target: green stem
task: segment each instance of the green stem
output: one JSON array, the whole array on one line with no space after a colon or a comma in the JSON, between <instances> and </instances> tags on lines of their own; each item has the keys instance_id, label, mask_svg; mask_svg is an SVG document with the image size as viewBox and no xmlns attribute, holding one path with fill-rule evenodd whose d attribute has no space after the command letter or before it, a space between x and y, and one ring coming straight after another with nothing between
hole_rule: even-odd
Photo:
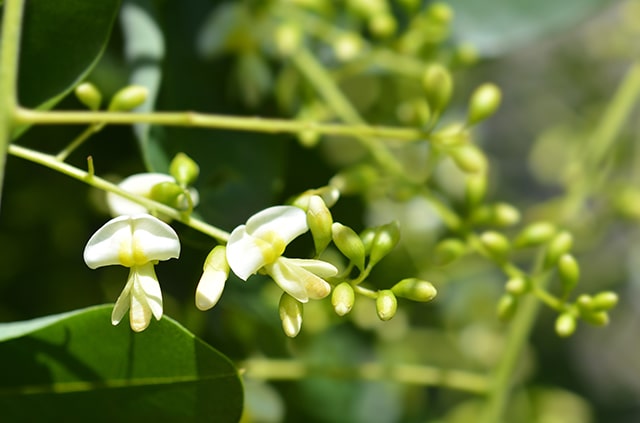
<instances>
[{"instance_id":1,"label":"green stem","mask_svg":"<svg viewBox=\"0 0 640 423\"><path fill-rule=\"evenodd\" d=\"M317 375L325 377L331 377L343 379L357 379L373 381L382 380L391 380L402 383L426 386L439 386L479 394L486 392L487 386L487 380L483 375L459 370L448 370L432 366L405 364L366 363L353 367L344 365L326 366L314 365L294 360L278 359L264 359L251 359L239 364L246 377L258 379L279 380L298 380Z\"/></svg>"},{"instance_id":2,"label":"green stem","mask_svg":"<svg viewBox=\"0 0 640 423\"><path fill-rule=\"evenodd\" d=\"M8 149L9 154L44 166L83 182L89 185L102 190L113 193L139 204L150 210L170 217L221 242L227 242L229 234L222 230L174 209L166 205L147 198L141 197L123 190L116 185L94 175L92 171L87 172L70 165L59 160L54 156L36 151L15 144L11 144Z\"/></svg>"},{"instance_id":3,"label":"green stem","mask_svg":"<svg viewBox=\"0 0 640 423\"><path fill-rule=\"evenodd\" d=\"M0 155L0 199L4 179L7 149L11 141L11 136L15 123L13 119L18 102L17 95L17 89L19 54L20 35L24 5L24 0L5 0L0 49Z\"/></svg>"},{"instance_id":4,"label":"green stem","mask_svg":"<svg viewBox=\"0 0 640 423\"><path fill-rule=\"evenodd\" d=\"M61 151L54 157L58 160L63 162L67 157L81 145L92 135L98 132L104 128L105 124L103 123L96 123L91 125L87 128Z\"/></svg>"},{"instance_id":5,"label":"green stem","mask_svg":"<svg viewBox=\"0 0 640 423\"><path fill-rule=\"evenodd\" d=\"M425 139L429 134L417 128L400 128L359 124L346 125L342 124L328 124L306 121L294 121L283 119L268 119L256 117L245 117L205 114L194 112L164 112L142 113L108 112L76 111L41 111L19 108L15 113L15 123L20 125L29 124L92 124L99 121L105 124L114 124L125 125L137 123L148 123L169 126L180 126L214 128L256 132L277 133L297 133L305 131L314 131L321 134L361 137L372 137L389 138L400 141L413 141Z\"/></svg>"}]
</instances>

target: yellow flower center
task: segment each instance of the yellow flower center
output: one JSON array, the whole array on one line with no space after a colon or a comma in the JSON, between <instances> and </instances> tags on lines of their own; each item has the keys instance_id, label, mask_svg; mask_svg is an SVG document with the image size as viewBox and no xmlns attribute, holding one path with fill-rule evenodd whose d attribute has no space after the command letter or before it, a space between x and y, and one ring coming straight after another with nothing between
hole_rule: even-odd
<instances>
[{"instance_id":1,"label":"yellow flower center","mask_svg":"<svg viewBox=\"0 0 640 423\"><path fill-rule=\"evenodd\" d=\"M260 237L256 237L255 240L256 244L260 249L264 258L265 264L269 264L274 263L276 259L282 255L285 249L286 244L282 238L274 231L271 231L264 234Z\"/></svg>"},{"instance_id":2,"label":"yellow flower center","mask_svg":"<svg viewBox=\"0 0 640 423\"><path fill-rule=\"evenodd\" d=\"M120 244L118 251L118 255L120 262L123 266L130 267L137 265L143 265L149 262L149 260L146 256L142 247L137 240L135 236L132 236L131 243L129 243L123 240Z\"/></svg>"}]
</instances>

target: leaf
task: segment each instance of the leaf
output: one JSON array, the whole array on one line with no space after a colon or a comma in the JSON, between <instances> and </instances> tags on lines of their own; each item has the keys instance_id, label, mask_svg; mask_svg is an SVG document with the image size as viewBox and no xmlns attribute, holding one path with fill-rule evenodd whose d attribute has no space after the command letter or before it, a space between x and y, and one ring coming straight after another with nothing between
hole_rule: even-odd
<instances>
[{"instance_id":1,"label":"leaf","mask_svg":"<svg viewBox=\"0 0 640 423\"><path fill-rule=\"evenodd\" d=\"M26 2L24 14L20 61L19 69L18 96L21 105L32 108L49 109L85 78L101 56L110 37L112 26L120 6L120 0L69 0L61 1L39 0L31 0Z\"/></svg>"},{"instance_id":2,"label":"leaf","mask_svg":"<svg viewBox=\"0 0 640 423\"><path fill-rule=\"evenodd\" d=\"M173 320L166 317L154 322L142 333L136 334L124 323L114 327L110 324L111 305L103 305L25 322L0 324L0 375L0 407L3 421L21 422L44 421L71 421L112 422L167 421L194 422L199 421L238 422L242 407L242 387L236 370L227 358L197 338Z\"/></svg>"},{"instance_id":3,"label":"leaf","mask_svg":"<svg viewBox=\"0 0 640 423\"><path fill-rule=\"evenodd\" d=\"M497 56L508 52L536 39L556 32L578 23L606 3L598 0L567 0L560 2L553 0L541 0L537 1L523 0L506 1L502 0L459 0L451 4L455 11L454 28L454 35L458 40L471 43L485 56Z\"/></svg>"}]
</instances>

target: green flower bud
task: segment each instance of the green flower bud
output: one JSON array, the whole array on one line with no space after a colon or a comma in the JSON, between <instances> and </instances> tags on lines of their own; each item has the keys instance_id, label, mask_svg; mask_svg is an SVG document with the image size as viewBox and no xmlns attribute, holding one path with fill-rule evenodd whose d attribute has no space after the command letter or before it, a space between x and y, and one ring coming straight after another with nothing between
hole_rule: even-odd
<instances>
[{"instance_id":1,"label":"green flower bud","mask_svg":"<svg viewBox=\"0 0 640 423\"><path fill-rule=\"evenodd\" d=\"M376 236L377 230L377 228L367 228L359 234L365 248L365 255L369 255L371 251L372 245L373 247L373 242Z\"/></svg>"},{"instance_id":2,"label":"green flower bud","mask_svg":"<svg viewBox=\"0 0 640 423\"><path fill-rule=\"evenodd\" d=\"M391 290L382 290L378 292L378 296L376 300L376 310L379 318L384 321L390 320L395 314L397 310L397 300L394 294Z\"/></svg>"},{"instance_id":3,"label":"green flower bud","mask_svg":"<svg viewBox=\"0 0 640 423\"><path fill-rule=\"evenodd\" d=\"M545 256L545 266L548 267L555 265L561 256L569 252L572 247L573 243L573 237L569 232L565 231L560 231L556 236L552 238L548 245Z\"/></svg>"},{"instance_id":4,"label":"green flower bud","mask_svg":"<svg viewBox=\"0 0 640 423\"><path fill-rule=\"evenodd\" d=\"M526 279L522 277L513 277L506 282L505 287L506 291L510 294L517 296L524 294L529 289L529 285Z\"/></svg>"},{"instance_id":5,"label":"green flower bud","mask_svg":"<svg viewBox=\"0 0 640 423\"><path fill-rule=\"evenodd\" d=\"M560 280L562 292L562 296L566 297L576 286L580 276L580 271L578 263L572 255L568 254L564 254L558 259L557 264L558 273Z\"/></svg>"},{"instance_id":6,"label":"green flower bud","mask_svg":"<svg viewBox=\"0 0 640 423\"><path fill-rule=\"evenodd\" d=\"M400 238L400 230L398 221L395 221L388 224L378 227L376 231L376 235L373 240L370 253L370 261L371 265L375 265L377 263L393 249L397 244Z\"/></svg>"},{"instance_id":7,"label":"green flower bud","mask_svg":"<svg viewBox=\"0 0 640 423\"><path fill-rule=\"evenodd\" d=\"M463 124L457 123L449 124L431 135L431 141L438 146L447 147L452 147L469 144L471 139L469 132Z\"/></svg>"},{"instance_id":8,"label":"green flower bud","mask_svg":"<svg viewBox=\"0 0 640 423\"><path fill-rule=\"evenodd\" d=\"M442 24L447 24L451 22L454 16L454 12L452 8L447 3L441 2L435 2L430 4L426 12L427 12L428 16L436 22Z\"/></svg>"},{"instance_id":9,"label":"green flower bud","mask_svg":"<svg viewBox=\"0 0 640 423\"><path fill-rule=\"evenodd\" d=\"M480 57L478 49L473 45L469 43L462 43L455 48L454 55L454 63L455 63L461 66L469 66L473 65L477 63Z\"/></svg>"},{"instance_id":10,"label":"green flower bud","mask_svg":"<svg viewBox=\"0 0 640 423\"><path fill-rule=\"evenodd\" d=\"M386 12L375 14L368 22L369 29L372 35L381 38L385 38L389 37L394 34L397 28L397 22L391 14Z\"/></svg>"},{"instance_id":11,"label":"green flower bud","mask_svg":"<svg viewBox=\"0 0 640 423\"><path fill-rule=\"evenodd\" d=\"M516 238L515 242L515 246L520 247L525 247L539 245L549 241L556 233L556 228L553 224L543 221L541 222L536 222L529 225L522 230Z\"/></svg>"},{"instance_id":12,"label":"green flower bud","mask_svg":"<svg viewBox=\"0 0 640 423\"><path fill-rule=\"evenodd\" d=\"M575 331L577 326L576 318L572 313L568 312L564 312L557 317L555 324L555 330L558 336L563 337L568 337L572 335Z\"/></svg>"},{"instance_id":13,"label":"green flower bud","mask_svg":"<svg viewBox=\"0 0 640 423\"><path fill-rule=\"evenodd\" d=\"M129 111L143 104L146 100L148 96L148 90L146 87L135 85L130 85L118 91L112 98L108 108L109 111Z\"/></svg>"},{"instance_id":14,"label":"green flower bud","mask_svg":"<svg viewBox=\"0 0 640 423\"><path fill-rule=\"evenodd\" d=\"M495 84L487 83L477 87L471 97L469 105L469 112L467 120L467 124L472 125L486 119L495 113L499 106L501 101L501 91Z\"/></svg>"},{"instance_id":15,"label":"green flower bud","mask_svg":"<svg viewBox=\"0 0 640 423\"><path fill-rule=\"evenodd\" d=\"M77 86L74 91L76 96L80 102L89 108L90 110L95 111L99 109L102 101L102 95L98 89L93 83L86 82Z\"/></svg>"},{"instance_id":16,"label":"green flower bud","mask_svg":"<svg viewBox=\"0 0 640 423\"><path fill-rule=\"evenodd\" d=\"M332 47L337 58L341 61L348 61L356 57L360 52L362 48L362 41L358 35L349 33L342 35L334 42Z\"/></svg>"},{"instance_id":17,"label":"green flower bud","mask_svg":"<svg viewBox=\"0 0 640 423\"><path fill-rule=\"evenodd\" d=\"M337 188L341 194L358 194L364 192L371 186L375 185L379 181L380 177L377 171L373 166L366 164L362 164L350 168L335 175L330 181L330 186Z\"/></svg>"},{"instance_id":18,"label":"green flower bud","mask_svg":"<svg viewBox=\"0 0 640 423\"><path fill-rule=\"evenodd\" d=\"M283 292L279 302L279 313L283 329L286 335L293 338L297 336L301 329L303 314L303 304L288 294Z\"/></svg>"},{"instance_id":19,"label":"green flower bud","mask_svg":"<svg viewBox=\"0 0 640 423\"><path fill-rule=\"evenodd\" d=\"M441 241L436 245L434 253L434 261L436 265L443 266L449 264L456 260L465 254L466 250L466 244L459 239L449 238Z\"/></svg>"},{"instance_id":20,"label":"green flower bud","mask_svg":"<svg viewBox=\"0 0 640 423\"><path fill-rule=\"evenodd\" d=\"M505 203L497 203L492 206L491 214L492 216L491 223L496 226L501 227L507 227L512 226L520 222L520 212L513 206L509 204Z\"/></svg>"},{"instance_id":21,"label":"green flower bud","mask_svg":"<svg viewBox=\"0 0 640 423\"><path fill-rule=\"evenodd\" d=\"M335 311L339 316L343 316L349 313L354 305L355 299L355 294L352 286L347 282L342 282L334 288L332 295L331 301Z\"/></svg>"},{"instance_id":22,"label":"green flower bud","mask_svg":"<svg viewBox=\"0 0 640 423\"><path fill-rule=\"evenodd\" d=\"M397 296L420 302L427 302L432 300L437 294L436 288L429 282L415 278L408 278L402 280L394 285L390 290Z\"/></svg>"},{"instance_id":23,"label":"green flower bud","mask_svg":"<svg viewBox=\"0 0 640 423\"><path fill-rule=\"evenodd\" d=\"M511 247L509 242L505 236L500 233L493 231L487 231L480 236L480 240L485 248L489 254L494 260L503 261L509 253Z\"/></svg>"},{"instance_id":24,"label":"green flower bud","mask_svg":"<svg viewBox=\"0 0 640 423\"><path fill-rule=\"evenodd\" d=\"M593 299L590 295L584 294L578 297L575 303L576 306L581 314L586 313L588 313L592 311L592 305Z\"/></svg>"},{"instance_id":25,"label":"green flower bud","mask_svg":"<svg viewBox=\"0 0 640 423\"><path fill-rule=\"evenodd\" d=\"M364 269L365 249L362 241L358 235L350 228L337 222L334 222L331 227L332 231L332 237L334 242L337 247L356 267L362 271Z\"/></svg>"},{"instance_id":26,"label":"green flower bud","mask_svg":"<svg viewBox=\"0 0 640 423\"><path fill-rule=\"evenodd\" d=\"M465 200L466 206L470 209L477 207L485 198L487 190L487 175L484 173L475 173L473 174L468 174L465 180Z\"/></svg>"},{"instance_id":27,"label":"green flower bud","mask_svg":"<svg viewBox=\"0 0 640 423\"><path fill-rule=\"evenodd\" d=\"M153 186L150 192L150 198L161 203L177 208L182 204L182 199L185 194L185 190L176 183L167 181L159 183Z\"/></svg>"},{"instance_id":28,"label":"green flower bud","mask_svg":"<svg viewBox=\"0 0 640 423\"><path fill-rule=\"evenodd\" d=\"M181 152L176 155L170 163L169 172L181 186L185 187L193 184L197 179L199 175L200 169L197 163L188 156Z\"/></svg>"},{"instance_id":29,"label":"green flower bud","mask_svg":"<svg viewBox=\"0 0 640 423\"><path fill-rule=\"evenodd\" d=\"M396 114L398 118L402 123L414 125L426 125L429 121L431 117L431 113L428 102L422 98L421 98L401 103L396 110Z\"/></svg>"},{"instance_id":30,"label":"green flower bud","mask_svg":"<svg viewBox=\"0 0 640 423\"><path fill-rule=\"evenodd\" d=\"M609 322L609 317L607 311L591 311L587 312L581 312L580 317L586 322L592 325L597 326L606 326Z\"/></svg>"},{"instance_id":31,"label":"green flower bud","mask_svg":"<svg viewBox=\"0 0 640 423\"><path fill-rule=\"evenodd\" d=\"M303 147L310 148L315 147L319 142L322 136L316 130L310 129L306 129L297 133L297 138L299 142Z\"/></svg>"},{"instance_id":32,"label":"green flower bud","mask_svg":"<svg viewBox=\"0 0 640 423\"><path fill-rule=\"evenodd\" d=\"M302 33L301 28L297 25L289 23L285 23L277 27L274 34L276 48L281 56L289 56L297 51L302 42Z\"/></svg>"},{"instance_id":33,"label":"green flower bud","mask_svg":"<svg viewBox=\"0 0 640 423\"><path fill-rule=\"evenodd\" d=\"M617 293L610 291L604 291L595 295L592 300L591 305L591 310L596 311L607 311L613 308L617 305L619 299Z\"/></svg>"},{"instance_id":34,"label":"green flower bud","mask_svg":"<svg viewBox=\"0 0 640 423\"><path fill-rule=\"evenodd\" d=\"M449 155L459 169L464 172L473 174L484 173L488 166L487 159L483 152L479 148L472 144L465 144L448 150Z\"/></svg>"},{"instance_id":35,"label":"green flower bud","mask_svg":"<svg viewBox=\"0 0 640 423\"><path fill-rule=\"evenodd\" d=\"M516 297L510 294L504 294L500 299L497 306L497 314L499 319L503 321L507 321L512 318L517 308L518 302Z\"/></svg>"},{"instance_id":36,"label":"green flower bud","mask_svg":"<svg viewBox=\"0 0 640 423\"><path fill-rule=\"evenodd\" d=\"M451 75L444 66L437 64L433 64L426 68L422 78L422 82L426 95L427 100L432 110L437 111L443 110L448 104L452 95L453 89L453 83Z\"/></svg>"},{"instance_id":37,"label":"green flower bud","mask_svg":"<svg viewBox=\"0 0 640 423\"><path fill-rule=\"evenodd\" d=\"M316 254L320 254L332 240L332 228L333 220L330 212L324 201L320 196L312 195L309 199L307 213L307 223L313 238Z\"/></svg>"}]
</instances>

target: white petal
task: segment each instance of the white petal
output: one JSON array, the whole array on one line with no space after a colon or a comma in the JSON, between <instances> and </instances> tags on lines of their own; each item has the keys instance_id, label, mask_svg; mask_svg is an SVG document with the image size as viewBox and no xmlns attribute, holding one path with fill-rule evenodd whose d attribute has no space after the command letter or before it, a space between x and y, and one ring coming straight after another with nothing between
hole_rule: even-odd
<instances>
[{"instance_id":1,"label":"white petal","mask_svg":"<svg viewBox=\"0 0 640 423\"><path fill-rule=\"evenodd\" d=\"M129 216L120 216L109 221L96 231L88 241L83 254L86 265L93 269L103 266L121 264L120 248L124 245L131 245L132 241L132 237L131 220Z\"/></svg>"},{"instance_id":2,"label":"white petal","mask_svg":"<svg viewBox=\"0 0 640 423\"><path fill-rule=\"evenodd\" d=\"M125 287L117 299L113 309L111 319L114 326L120 323L120 322L130 307L130 292L133 285L134 279L134 272L133 268L130 272L129 277L127 283Z\"/></svg>"},{"instance_id":3,"label":"white petal","mask_svg":"<svg viewBox=\"0 0 640 423\"><path fill-rule=\"evenodd\" d=\"M231 269L239 278L246 281L249 276L255 273L266 264L263 251L257 243L255 238L247 234L245 225L240 225L231 232L227 245L226 254L227 260Z\"/></svg>"},{"instance_id":4,"label":"white petal","mask_svg":"<svg viewBox=\"0 0 640 423\"><path fill-rule=\"evenodd\" d=\"M136 332L140 332L147 328L150 323L152 314L151 310L146 302L142 296L136 295L132 292L131 298L130 309L130 325L132 329Z\"/></svg>"},{"instance_id":5,"label":"white petal","mask_svg":"<svg viewBox=\"0 0 640 423\"><path fill-rule=\"evenodd\" d=\"M291 273L306 292L309 299L322 299L331 293L331 285L319 276L328 277L337 274L337 269L331 264L317 260L292 259L281 257L278 261L289 269Z\"/></svg>"},{"instance_id":6,"label":"white petal","mask_svg":"<svg viewBox=\"0 0 640 423\"><path fill-rule=\"evenodd\" d=\"M132 292L134 296L140 295L146 302L154 317L158 320L162 317L163 311L162 293L155 273L154 266L151 262L143 266L137 267L137 277Z\"/></svg>"},{"instance_id":7,"label":"white petal","mask_svg":"<svg viewBox=\"0 0 640 423\"><path fill-rule=\"evenodd\" d=\"M295 238L308 230L306 214L302 209L292 206L275 206L266 209L254 215L248 219L246 226L246 231L251 235L255 237L259 237L272 232L276 234L283 240L285 245L289 243Z\"/></svg>"},{"instance_id":8,"label":"white petal","mask_svg":"<svg viewBox=\"0 0 640 423\"><path fill-rule=\"evenodd\" d=\"M300 270L304 272L304 270L295 266L288 266L286 261L281 258L272 264L265 267L266 271L277 284L287 293L302 303L308 302L309 297L306 289L301 282L300 274Z\"/></svg>"},{"instance_id":9,"label":"white petal","mask_svg":"<svg viewBox=\"0 0 640 423\"><path fill-rule=\"evenodd\" d=\"M289 258L283 257L286 261L297 266L301 267L318 276L322 278L330 277L334 276L338 273L338 269L330 263L321 260L307 259L303 259Z\"/></svg>"},{"instance_id":10,"label":"white petal","mask_svg":"<svg viewBox=\"0 0 640 423\"><path fill-rule=\"evenodd\" d=\"M195 299L196 305L198 309L204 311L209 309L216 305L220 298L224 289L226 281L229 273L222 270L212 269L210 268L205 270L197 286Z\"/></svg>"},{"instance_id":11,"label":"white petal","mask_svg":"<svg viewBox=\"0 0 640 423\"><path fill-rule=\"evenodd\" d=\"M152 187L158 183L167 182L175 182L175 179L170 175L159 173L142 173L129 176L117 185L125 191L141 196L149 198ZM111 193L107 193L106 199L111 213L113 216L138 214L143 213L148 213L148 210L143 206L115 194Z\"/></svg>"},{"instance_id":12,"label":"white petal","mask_svg":"<svg viewBox=\"0 0 640 423\"><path fill-rule=\"evenodd\" d=\"M180 242L178 236L171 226L152 216L147 214L132 216L133 235L136 248L142 248L142 253L149 261L162 260L167 260L171 258L178 258L180 253Z\"/></svg>"}]
</instances>

